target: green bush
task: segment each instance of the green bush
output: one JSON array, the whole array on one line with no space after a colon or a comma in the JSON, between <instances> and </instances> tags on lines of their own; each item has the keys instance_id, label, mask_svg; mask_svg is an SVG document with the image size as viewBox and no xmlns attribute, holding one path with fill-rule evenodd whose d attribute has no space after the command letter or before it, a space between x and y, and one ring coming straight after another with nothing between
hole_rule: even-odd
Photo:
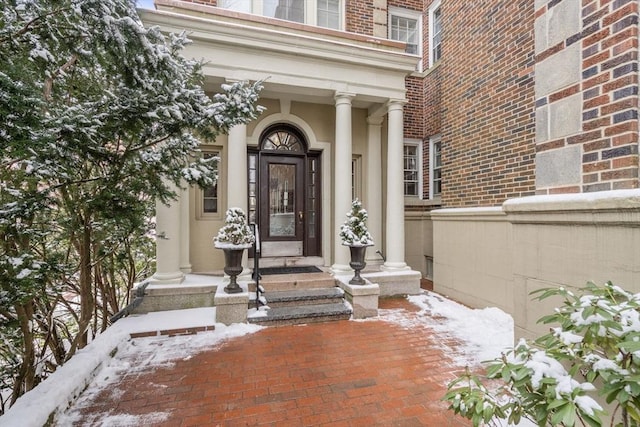
<instances>
[{"instance_id":1,"label":"green bush","mask_svg":"<svg viewBox=\"0 0 640 427\"><path fill-rule=\"evenodd\" d=\"M474 427L482 424L495 425L501 420L516 424L525 418L540 426L603 426L603 416L610 415L612 426L640 426L640 294L633 294L609 282L601 287L591 283L575 292L562 288L542 289L533 293L538 301L554 296L563 298L563 304L552 314L543 317L537 322L547 324L559 324L533 342L522 340L511 350L495 360L485 363L485 375L478 375L468 370L448 385L448 391L443 399L449 402L449 409L473 422ZM613 412L608 415L596 400L598 396L613 407Z\"/></svg>"}]
</instances>

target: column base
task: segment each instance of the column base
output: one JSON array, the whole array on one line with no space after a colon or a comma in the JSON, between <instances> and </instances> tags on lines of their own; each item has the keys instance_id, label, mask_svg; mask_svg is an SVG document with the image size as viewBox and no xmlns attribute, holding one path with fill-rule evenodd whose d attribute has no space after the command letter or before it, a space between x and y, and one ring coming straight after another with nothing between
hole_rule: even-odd
<instances>
[{"instance_id":1,"label":"column base","mask_svg":"<svg viewBox=\"0 0 640 427\"><path fill-rule=\"evenodd\" d=\"M353 269L348 265L342 264L333 264L330 268L330 272L335 275L340 275L351 274L353 273Z\"/></svg>"},{"instance_id":2,"label":"column base","mask_svg":"<svg viewBox=\"0 0 640 427\"><path fill-rule=\"evenodd\" d=\"M185 278L184 272L179 271L178 272L164 273L160 273L156 272L150 279L151 283L157 285L161 285L168 284L166 285L175 284L179 284L183 282Z\"/></svg>"},{"instance_id":3,"label":"column base","mask_svg":"<svg viewBox=\"0 0 640 427\"><path fill-rule=\"evenodd\" d=\"M380 270L383 271L404 271L411 270L411 268L404 262L385 262L384 264L380 266Z\"/></svg>"}]
</instances>

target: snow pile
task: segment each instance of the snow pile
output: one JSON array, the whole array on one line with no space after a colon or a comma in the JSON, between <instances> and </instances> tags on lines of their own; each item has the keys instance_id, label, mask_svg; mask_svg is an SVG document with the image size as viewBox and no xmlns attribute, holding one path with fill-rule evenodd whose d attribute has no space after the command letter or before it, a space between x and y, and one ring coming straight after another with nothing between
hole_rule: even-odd
<instances>
[{"instance_id":1,"label":"snow pile","mask_svg":"<svg viewBox=\"0 0 640 427\"><path fill-rule=\"evenodd\" d=\"M160 336L130 340L130 334L157 331L192 328L213 325L215 320L215 307L194 309L159 312L125 318L114 324L33 390L21 397L0 419L0 424L5 426L45 425L50 415L63 410L86 389L90 391L81 396L80 403L109 387L120 379L123 372L127 374L153 366L170 366L174 360L187 360L197 353L216 346L225 340L258 331L263 327L246 324L235 324L231 326L216 323L214 331L170 338L177 345L163 346L166 336ZM161 413L148 414L144 419L137 417L123 418L119 416L112 419L101 419L101 425L144 425L162 420L168 415ZM76 413L69 413L59 420L59 425L69 425L80 416ZM135 354L137 361L135 366L131 366L119 357L113 358L115 354L120 355Z\"/></svg>"},{"instance_id":2,"label":"snow pile","mask_svg":"<svg viewBox=\"0 0 640 427\"><path fill-rule=\"evenodd\" d=\"M400 311L394 310L380 310L382 320L391 321L406 328L425 327L438 332L439 336L450 337L457 342L454 348L449 346L443 341L435 343L445 349L445 353L450 355L462 365L478 365L483 361L490 360L500 356L507 348L513 348L514 338L513 334L514 326L513 318L498 308L472 309L433 293L429 292L407 298L422 310L414 316L408 316Z\"/></svg>"}]
</instances>

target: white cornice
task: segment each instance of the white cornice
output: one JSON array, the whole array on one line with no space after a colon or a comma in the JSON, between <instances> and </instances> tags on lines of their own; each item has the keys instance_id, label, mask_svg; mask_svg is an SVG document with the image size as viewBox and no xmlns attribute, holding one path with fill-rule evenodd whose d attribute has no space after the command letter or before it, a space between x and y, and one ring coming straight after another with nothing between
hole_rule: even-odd
<instances>
[{"instance_id":1,"label":"white cornice","mask_svg":"<svg viewBox=\"0 0 640 427\"><path fill-rule=\"evenodd\" d=\"M186 30L193 41L249 48L265 52L280 53L362 66L366 65L382 70L388 70L408 74L414 71L418 58L403 52L397 52L353 42L345 38L344 40L326 39L314 34L306 35L268 28L245 24L240 21L234 22L215 20L210 17L191 16L178 13L163 11L140 10L139 15L146 26L156 25L167 32L180 32Z\"/></svg>"}]
</instances>

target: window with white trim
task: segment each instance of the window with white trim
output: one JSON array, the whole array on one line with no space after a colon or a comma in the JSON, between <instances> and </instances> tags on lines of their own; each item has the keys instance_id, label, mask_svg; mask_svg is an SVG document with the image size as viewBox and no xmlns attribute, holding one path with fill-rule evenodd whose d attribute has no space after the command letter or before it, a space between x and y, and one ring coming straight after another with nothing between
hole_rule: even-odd
<instances>
[{"instance_id":1,"label":"window with white trim","mask_svg":"<svg viewBox=\"0 0 640 427\"><path fill-rule=\"evenodd\" d=\"M432 66L440 60L442 52L441 48L442 34L442 24L441 17L442 19L440 0L432 4L429 9L429 66Z\"/></svg>"},{"instance_id":2,"label":"window with white trim","mask_svg":"<svg viewBox=\"0 0 640 427\"><path fill-rule=\"evenodd\" d=\"M420 12L394 7L389 7L389 20L388 24L389 32L389 39L399 41L406 43L406 52L417 55L422 56L422 20ZM422 67L420 62L419 68Z\"/></svg>"},{"instance_id":3,"label":"window with white trim","mask_svg":"<svg viewBox=\"0 0 640 427\"><path fill-rule=\"evenodd\" d=\"M421 197L422 193L421 176L421 159L422 155L421 144L419 141L405 141L404 148L404 195L407 196Z\"/></svg>"},{"instance_id":4,"label":"window with white trim","mask_svg":"<svg viewBox=\"0 0 640 427\"><path fill-rule=\"evenodd\" d=\"M344 5L344 0L219 0L218 7L231 10L258 15L327 28L338 29L342 29L342 20Z\"/></svg>"},{"instance_id":5,"label":"window with white trim","mask_svg":"<svg viewBox=\"0 0 640 427\"><path fill-rule=\"evenodd\" d=\"M203 150L203 154L204 158L216 158L217 160L212 166L215 171L216 181L213 185L200 189L199 192L200 196L198 198L199 210L198 218L211 217L219 217L221 207L220 202L219 186L220 168L220 152L213 150Z\"/></svg>"},{"instance_id":6,"label":"window with white trim","mask_svg":"<svg viewBox=\"0 0 640 427\"><path fill-rule=\"evenodd\" d=\"M440 197L442 188L442 177L441 142L441 138L439 134L430 138L429 147L429 163L430 167L429 174L429 193L430 199Z\"/></svg>"}]
</instances>

